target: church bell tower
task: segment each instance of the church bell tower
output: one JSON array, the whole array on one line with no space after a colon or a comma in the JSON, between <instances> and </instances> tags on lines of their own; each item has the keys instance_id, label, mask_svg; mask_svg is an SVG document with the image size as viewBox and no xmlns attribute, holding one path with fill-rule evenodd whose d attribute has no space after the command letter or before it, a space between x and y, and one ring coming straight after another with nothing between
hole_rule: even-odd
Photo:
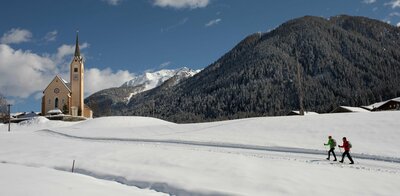
<instances>
[{"instance_id":1,"label":"church bell tower","mask_svg":"<svg viewBox=\"0 0 400 196\"><path fill-rule=\"evenodd\" d=\"M70 114L73 116L83 116L84 114L84 103L83 99L84 95L84 64L83 59L80 53L79 44L78 32L77 31L76 38L76 43L74 56L72 61L70 65L70 79L71 97Z\"/></svg>"}]
</instances>

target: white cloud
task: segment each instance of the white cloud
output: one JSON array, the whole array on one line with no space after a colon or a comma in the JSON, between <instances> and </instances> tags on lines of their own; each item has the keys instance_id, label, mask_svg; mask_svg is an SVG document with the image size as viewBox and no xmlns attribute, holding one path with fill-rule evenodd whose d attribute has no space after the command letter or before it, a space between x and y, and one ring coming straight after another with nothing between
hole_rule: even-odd
<instances>
[{"instance_id":1,"label":"white cloud","mask_svg":"<svg viewBox=\"0 0 400 196\"><path fill-rule=\"evenodd\" d=\"M3 35L1 38L1 43L6 44L16 44L30 41L32 37L32 33L28 30L24 29L14 28L9 31L3 34Z\"/></svg>"},{"instance_id":2,"label":"white cloud","mask_svg":"<svg viewBox=\"0 0 400 196\"><path fill-rule=\"evenodd\" d=\"M74 54L75 50L75 45L70 45L64 44L57 49L57 53L55 55L55 60L59 61L58 62L63 59L67 56L71 56L71 60L72 58L72 54ZM90 46L89 45L87 42L82 43L84 44L79 45L80 50L81 49L84 49Z\"/></svg>"},{"instance_id":3,"label":"white cloud","mask_svg":"<svg viewBox=\"0 0 400 196\"><path fill-rule=\"evenodd\" d=\"M188 8L192 9L199 8L203 8L207 6L209 4L210 0L153 0L153 5L161 7L170 7L179 9L184 8Z\"/></svg>"},{"instance_id":4,"label":"white cloud","mask_svg":"<svg viewBox=\"0 0 400 196\"><path fill-rule=\"evenodd\" d=\"M219 18L217 19L212 20L205 24L206 27L208 27L219 24L219 23L223 20Z\"/></svg>"},{"instance_id":5,"label":"white cloud","mask_svg":"<svg viewBox=\"0 0 400 196\"><path fill-rule=\"evenodd\" d=\"M400 17L400 13L398 12L393 12L388 15L391 17Z\"/></svg>"},{"instance_id":6,"label":"white cloud","mask_svg":"<svg viewBox=\"0 0 400 196\"><path fill-rule=\"evenodd\" d=\"M102 0L105 2L110 5L115 6L119 5L122 1L123 0Z\"/></svg>"},{"instance_id":7,"label":"white cloud","mask_svg":"<svg viewBox=\"0 0 400 196\"><path fill-rule=\"evenodd\" d=\"M189 19L190 18L184 18L177 23L173 25L166 27L167 28L163 28L162 27L161 32L167 32L172 30L187 23Z\"/></svg>"},{"instance_id":8,"label":"white cloud","mask_svg":"<svg viewBox=\"0 0 400 196\"><path fill-rule=\"evenodd\" d=\"M39 55L27 50L16 50L5 44L0 44L0 92L9 98L18 99L24 99L31 96L36 99L40 99L43 91L49 83L57 74L69 81L69 67L66 69L62 67L59 62L69 62L72 58L74 47L70 45L63 45L59 47L56 53L51 55ZM115 72L109 68L102 69L93 68L85 70L85 95L89 95L102 89L121 86L125 82L133 79L134 74L127 71L119 70ZM84 43L81 47L82 49L88 47L89 43Z\"/></svg>"},{"instance_id":9,"label":"white cloud","mask_svg":"<svg viewBox=\"0 0 400 196\"><path fill-rule=\"evenodd\" d=\"M388 6L388 5L392 7L393 9L399 7L400 7L400 0L391 0L393 1L383 4L387 6Z\"/></svg>"},{"instance_id":10,"label":"white cloud","mask_svg":"<svg viewBox=\"0 0 400 196\"><path fill-rule=\"evenodd\" d=\"M56 30L49 32L45 35L44 40L48 42L53 41L55 41L57 37L58 31Z\"/></svg>"},{"instance_id":11,"label":"white cloud","mask_svg":"<svg viewBox=\"0 0 400 196\"><path fill-rule=\"evenodd\" d=\"M396 26L399 27L400 27L400 21L399 24L398 22Z\"/></svg>"},{"instance_id":12,"label":"white cloud","mask_svg":"<svg viewBox=\"0 0 400 196\"><path fill-rule=\"evenodd\" d=\"M87 96L104 89L114 87L118 87L120 86L124 83L128 81L133 79L134 74L129 72L130 71L122 70L118 70L117 72L113 72L110 68L107 68L102 70L95 68L90 68L92 69L85 70L85 95Z\"/></svg>"},{"instance_id":13,"label":"white cloud","mask_svg":"<svg viewBox=\"0 0 400 196\"><path fill-rule=\"evenodd\" d=\"M363 0L362 2L366 4L371 4L376 2L376 0Z\"/></svg>"},{"instance_id":14,"label":"white cloud","mask_svg":"<svg viewBox=\"0 0 400 196\"><path fill-rule=\"evenodd\" d=\"M170 63L172 62L168 61L166 62L165 62L159 65L159 68L163 68L168 66L172 64Z\"/></svg>"},{"instance_id":15,"label":"white cloud","mask_svg":"<svg viewBox=\"0 0 400 196\"><path fill-rule=\"evenodd\" d=\"M27 98L29 96L33 93L43 90L47 85L48 82L54 77L57 72L57 68L55 62L49 58L41 56L33 53L31 51L15 50L9 46L4 44L0 44L0 92L2 92L7 96L11 96L23 98Z\"/></svg>"}]
</instances>

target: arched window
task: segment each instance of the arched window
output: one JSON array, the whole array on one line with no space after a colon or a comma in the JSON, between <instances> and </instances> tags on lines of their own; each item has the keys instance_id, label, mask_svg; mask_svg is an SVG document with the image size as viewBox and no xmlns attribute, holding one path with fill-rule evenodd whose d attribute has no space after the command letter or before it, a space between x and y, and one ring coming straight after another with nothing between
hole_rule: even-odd
<instances>
[{"instance_id":1,"label":"arched window","mask_svg":"<svg viewBox=\"0 0 400 196\"><path fill-rule=\"evenodd\" d=\"M58 98L55 98L55 108L58 108Z\"/></svg>"}]
</instances>

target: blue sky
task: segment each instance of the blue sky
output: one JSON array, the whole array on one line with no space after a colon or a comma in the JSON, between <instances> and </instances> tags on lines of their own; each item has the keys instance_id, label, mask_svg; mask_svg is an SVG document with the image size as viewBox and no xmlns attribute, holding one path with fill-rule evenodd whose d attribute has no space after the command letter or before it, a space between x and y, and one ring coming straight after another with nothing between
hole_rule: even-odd
<instances>
[{"instance_id":1,"label":"blue sky","mask_svg":"<svg viewBox=\"0 0 400 196\"><path fill-rule=\"evenodd\" d=\"M215 61L249 34L268 31L288 20L306 15L328 17L343 14L364 16L381 20L397 26L400 22L400 0L281 0L277 1L263 0L56 0L37 0L33 1L21 0L0 1L0 91L13 105L13 111L40 111L40 100L42 91L57 73L68 80L68 66L72 58L76 30L79 29L80 42L85 61L85 86L87 95L102 89L118 86L135 76L149 70L172 69L184 66L195 69L201 69Z\"/></svg>"}]
</instances>

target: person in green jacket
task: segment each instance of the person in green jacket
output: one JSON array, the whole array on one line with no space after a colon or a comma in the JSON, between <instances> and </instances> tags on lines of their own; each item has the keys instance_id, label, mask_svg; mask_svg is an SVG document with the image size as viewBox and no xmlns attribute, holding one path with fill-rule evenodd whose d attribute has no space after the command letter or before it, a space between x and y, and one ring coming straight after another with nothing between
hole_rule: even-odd
<instances>
[{"instance_id":1,"label":"person in green jacket","mask_svg":"<svg viewBox=\"0 0 400 196\"><path fill-rule=\"evenodd\" d=\"M328 156L327 160L330 160L330 154L332 153L334 157L334 161L338 161L337 160L334 150L335 150L336 142L332 137L333 136L328 136L328 143L325 144L324 142L324 145L327 146L329 145L330 149L328 152Z\"/></svg>"}]
</instances>

